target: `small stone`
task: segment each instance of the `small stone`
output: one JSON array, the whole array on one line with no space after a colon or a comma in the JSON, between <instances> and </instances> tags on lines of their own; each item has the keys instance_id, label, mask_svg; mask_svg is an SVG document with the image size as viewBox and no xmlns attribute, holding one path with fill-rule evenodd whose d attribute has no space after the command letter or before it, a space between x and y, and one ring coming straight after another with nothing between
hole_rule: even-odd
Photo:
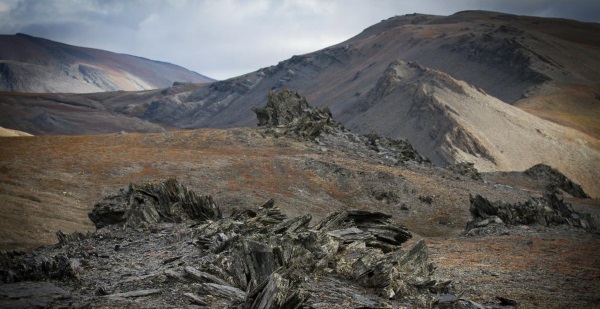
<instances>
[{"instance_id":1,"label":"small stone","mask_svg":"<svg viewBox=\"0 0 600 309\"><path fill-rule=\"evenodd\" d=\"M203 300L197 295L193 293L184 293L183 295L185 296L194 304L202 306L208 306L209 304Z\"/></svg>"},{"instance_id":2,"label":"small stone","mask_svg":"<svg viewBox=\"0 0 600 309\"><path fill-rule=\"evenodd\" d=\"M496 296L496 298L500 301L500 305L505 306L517 306L518 304L519 303L515 300L508 298L500 296Z\"/></svg>"}]
</instances>

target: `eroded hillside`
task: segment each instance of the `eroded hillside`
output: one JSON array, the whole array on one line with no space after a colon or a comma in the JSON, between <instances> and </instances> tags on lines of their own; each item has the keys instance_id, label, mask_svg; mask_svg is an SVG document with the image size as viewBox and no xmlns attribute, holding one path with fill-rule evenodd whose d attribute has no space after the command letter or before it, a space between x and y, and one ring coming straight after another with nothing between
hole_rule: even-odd
<instances>
[{"instance_id":1,"label":"eroded hillside","mask_svg":"<svg viewBox=\"0 0 600 309\"><path fill-rule=\"evenodd\" d=\"M551 168L538 166L525 173L479 173L468 163L446 169L436 167L424 160L407 144L375 135L360 136L346 130L334 121L327 110L312 109L297 93L286 91L270 94L270 105L256 113L267 118L259 128L209 129L156 133L83 136L0 137L0 190L3 249L29 249L41 244L55 244L55 231L60 230L61 245L44 249L34 254L55 254L56 263L47 264L50 272L51 286L58 284L64 288L59 290L46 286L34 288L72 296L49 300L53 302L88 301L83 295L96 295L99 304L130 305L134 302L149 305L171 300L183 305L190 302L209 302L216 306L230 299L213 289L201 295L222 295L215 298L197 298L163 290L164 280L180 280L181 289L195 295L197 286L178 274L187 266L195 266L186 273L204 282L194 269L207 270L193 258L204 250L189 245L197 234L188 228L207 228L203 225L154 225L151 221L132 229L102 229L91 236L64 236L76 231L83 232L96 229L87 215L104 196L114 196L98 206L113 205L121 215L119 197L120 188L144 188L149 181L176 178L200 195L210 195L224 216L234 221L217 221L216 225L237 226L241 214L248 214L251 223L256 208L272 198L283 215L302 218L308 215L317 223L331 212L355 209L390 214L393 226L404 225L417 241L423 239L438 274L453 281L457 295L488 306L553 307L575 306L579 308L593 308L597 290L598 262L596 252L600 245L593 220L599 218L600 208L597 200L586 198L579 187ZM35 268L15 268L16 273L7 277L36 276L37 259L18 253L5 253L2 266L31 265ZM120 264L106 264L106 259L138 258L140 253L159 272L146 274L136 265L125 280ZM91 217L98 227L120 222L117 216L108 213L104 222L98 214ZM100 284L89 265L101 265L111 272ZM60 282L78 273L85 284L76 289ZM437 294L437 298L456 305L459 299ZM80 264L60 262L64 254ZM281 109L282 102L292 102L297 107ZM384 306L402 298L393 298L379 302ZM150 205L141 199L120 199ZM202 288L219 288L203 282ZM169 250L159 247L162 243L172 246ZM374 298L347 301L369 302ZM2 290L3 295L12 295L10 290ZM234 294L229 301L241 300ZM167 207L186 207L167 203ZM282 120L268 120L277 115ZM220 279L224 273L213 273Z\"/></svg>"}]
</instances>

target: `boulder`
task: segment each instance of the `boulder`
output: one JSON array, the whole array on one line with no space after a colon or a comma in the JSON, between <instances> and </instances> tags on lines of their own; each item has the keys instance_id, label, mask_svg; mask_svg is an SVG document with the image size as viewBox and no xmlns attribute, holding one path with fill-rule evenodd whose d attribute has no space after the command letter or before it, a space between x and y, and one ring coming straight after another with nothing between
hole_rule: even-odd
<instances>
[{"instance_id":1,"label":"boulder","mask_svg":"<svg viewBox=\"0 0 600 309\"><path fill-rule=\"evenodd\" d=\"M471 206L470 211L474 219L467 223L466 230L468 234L476 234L471 230L484 227L490 224L523 225L540 225L546 227L565 224L573 227L585 229L592 232L598 232L598 227L595 221L591 215L576 212L570 204L559 198L554 194L547 194L542 197L533 197L524 202L511 204L503 201L498 201L492 202L488 200L480 195L470 197Z\"/></svg>"},{"instance_id":2,"label":"boulder","mask_svg":"<svg viewBox=\"0 0 600 309\"><path fill-rule=\"evenodd\" d=\"M280 92L269 92L266 106L253 109L258 119L258 126L272 129L277 133L284 135L291 136L303 139L313 139L325 132L329 133L342 130L342 126L333 120L332 115L327 107L320 109L309 105L307 99L296 92L285 89Z\"/></svg>"},{"instance_id":3,"label":"boulder","mask_svg":"<svg viewBox=\"0 0 600 309\"><path fill-rule=\"evenodd\" d=\"M214 202L211 196L201 196L191 191L174 179L169 179L163 182L153 182L137 184L132 184L126 189L122 189L116 194L105 198L94 206L93 210L89 214L90 219L98 229L108 225L115 224L134 226L144 223L171 222L179 222L183 220L190 220L201 221L218 219L222 217L220 210Z\"/></svg>"},{"instance_id":4,"label":"boulder","mask_svg":"<svg viewBox=\"0 0 600 309\"><path fill-rule=\"evenodd\" d=\"M400 162L413 161L420 163L430 162L429 160L421 156L407 140L396 140L381 136L375 133L371 133L364 136L366 140L365 143L369 148L383 155L391 156Z\"/></svg>"},{"instance_id":5,"label":"boulder","mask_svg":"<svg viewBox=\"0 0 600 309\"><path fill-rule=\"evenodd\" d=\"M458 163L447 166L449 167L446 168L460 175L469 177L474 180L481 180L481 175L478 170L474 167L474 163L468 162L460 162Z\"/></svg>"}]
</instances>

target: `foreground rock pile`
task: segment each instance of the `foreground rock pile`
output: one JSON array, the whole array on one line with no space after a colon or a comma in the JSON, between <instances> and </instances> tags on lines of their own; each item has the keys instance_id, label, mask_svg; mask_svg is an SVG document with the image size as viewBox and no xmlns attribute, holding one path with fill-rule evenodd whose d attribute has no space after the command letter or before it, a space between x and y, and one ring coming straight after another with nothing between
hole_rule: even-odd
<instances>
[{"instance_id":1,"label":"foreground rock pile","mask_svg":"<svg viewBox=\"0 0 600 309\"><path fill-rule=\"evenodd\" d=\"M466 227L467 235L482 235L489 234L508 233L505 226L526 225L536 225L546 227L561 225L567 225L571 227L580 228L597 233L599 230L595 221L590 214L585 214L575 211L571 205L559 198L555 194L551 193L541 197L533 197L522 203L517 203L513 204L502 201L498 201L492 202L479 195L470 198L471 202L470 211L474 219L468 223Z\"/></svg>"},{"instance_id":2,"label":"foreground rock pile","mask_svg":"<svg viewBox=\"0 0 600 309\"><path fill-rule=\"evenodd\" d=\"M219 210L210 197L197 195L172 179L164 182L134 185L106 198L95 206L90 217L99 229L95 233L66 235L58 232L59 242L56 246L44 247L29 253L1 253L0 258L0 280L6 284L0 285L0 307L127 307L132 308L206 306L214 308L376 308L421 307L468 308L476 304L453 294L451 281L435 280L423 241L409 241L411 234L405 228L390 224L390 216L382 213L361 211L343 211L331 213L312 227L310 214L293 218L286 217L271 200L257 209L240 210L223 219Z\"/></svg>"}]
</instances>

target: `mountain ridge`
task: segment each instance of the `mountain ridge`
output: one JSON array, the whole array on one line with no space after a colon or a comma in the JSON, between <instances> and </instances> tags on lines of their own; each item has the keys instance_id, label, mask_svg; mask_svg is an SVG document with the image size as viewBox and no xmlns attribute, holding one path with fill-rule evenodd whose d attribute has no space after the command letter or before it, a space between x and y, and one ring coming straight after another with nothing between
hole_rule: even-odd
<instances>
[{"instance_id":1,"label":"mountain ridge","mask_svg":"<svg viewBox=\"0 0 600 309\"><path fill-rule=\"evenodd\" d=\"M98 49L75 46L19 33L15 35L0 35L0 41L4 47L0 52L0 90L19 92L56 92L79 93L124 90L143 90L169 87L175 82L210 82L214 80L179 66L166 62L156 61L126 54L110 52Z\"/></svg>"},{"instance_id":2,"label":"mountain ridge","mask_svg":"<svg viewBox=\"0 0 600 309\"><path fill-rule=\"evenodd\" d=\"M37 119L46 113L56 119L68 116L70 122L82 124L79 132L86 132L85 118L94 113L104 115L105 130L98 123L88 133L112 133L117 128L124 131L155 132L169 128L192 129L206 127L220 128L257 125L251 110L266 100L269 92L290 89L306 96L310 103L318 107L328 107L334 117L360 134L375 132L397 139L406 138L423 154L438 164L451 164L467 161L475 162L477 168L484 170L523 170L540 162L552 165L580 183L594 196L599 192L593 163L600 149L598 144L600 107L598 103L600 72L600 41L590 34L600 29L598 24L512 15L500 13L471 11L448 16L416 15L396 16L370 27L348 41L311 53L294 56L273 66L223 81L199 85L175 85L165 89L134 93L111 93L86 95L40 96L34 99L13 95L5 97L4 106L19 106L20 116L0 115L0 125L36 134L73 133L58 121L38 132L23 128L35 128ZM406 63L418 63L428 75L402 86L405 92L393 87L395 82L381 77L395 72L386 70L399 59ZM388 102L396 99L385 91L395 91L395 97L405 97L406 104ZM584 151L576 160L564 145ZM125 128L120 122L128 118L141 125ZM460 100L471 102L481 114L472 113ZM486 126L486 122L507 124L490 131ZM520 150L520 134L525 134L533 144L524 143ZM530 145L539 145L552 155L546 155ZM401 110L413 112L413 119L407 119ZM62 111L54 107L54 102L61 102ZM485 107L475 101L487 102ZM438 112L429 115L427 109Z\"/></svg>"}]
</instances>

